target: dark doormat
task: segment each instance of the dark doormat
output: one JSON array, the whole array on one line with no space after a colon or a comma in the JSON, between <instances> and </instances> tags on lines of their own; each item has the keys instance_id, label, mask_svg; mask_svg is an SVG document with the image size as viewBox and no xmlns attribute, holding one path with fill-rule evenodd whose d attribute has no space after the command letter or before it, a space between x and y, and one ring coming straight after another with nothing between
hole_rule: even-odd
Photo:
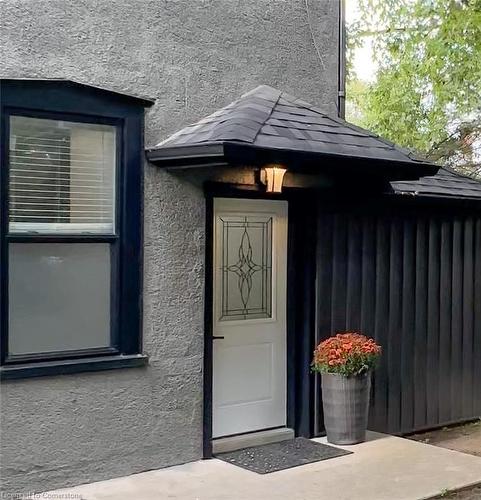
<instances>
[{"instance_id":1,"label":"dark doormat","mask_svg":"<svg viewBox=\"0 0 481 500\"><path fill-rule=\"evenodd\" d=\"M296 438L275 443L246 448L236 451L217 454L216 458L260 474L265 474L324 460L351 454L351 452L316 442L310 440L302 437Z\"/></svg>"}]
</instances>

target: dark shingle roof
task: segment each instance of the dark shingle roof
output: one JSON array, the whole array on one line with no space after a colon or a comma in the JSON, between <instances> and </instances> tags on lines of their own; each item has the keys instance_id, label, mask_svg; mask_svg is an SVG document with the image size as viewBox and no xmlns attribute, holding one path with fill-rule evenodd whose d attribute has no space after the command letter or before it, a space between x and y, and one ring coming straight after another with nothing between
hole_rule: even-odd
<instances>
[{"instance_id":1,"label":"dark shingle roof","mask_svg":"<svg viewBox=\"0 0 481 500\"><path fill-rule=\"evenodd\" d=\"M328 116L313 105L268 86L262 85L247 93L237 100L194 124L184 128L149 150L149 157L154 161L167 150L174 154L176 148L213 145L233 142L273 150L284 150L324 155L401 163L408 166L426 166L430 169L422 174L435 173L437 167L425 160L417 157L411 152L381 138L373 133L353 125L341 119Z\"/></svg>"},{"instance_id":2,"label":"dark shingle roof","mask_svg":"<svg viewBox=\"0 0 481 500\"><path fill-rule=\"evenodd\" d=\"M470 177L462 175L445 168L441 168L436 175L432 176L423 177L416 181L404 181L390 182L395 193L400 194L409 194L432 197L440 197L464 199L472 199L481 200L481 182Z\"/></svg>"}]
</instances>

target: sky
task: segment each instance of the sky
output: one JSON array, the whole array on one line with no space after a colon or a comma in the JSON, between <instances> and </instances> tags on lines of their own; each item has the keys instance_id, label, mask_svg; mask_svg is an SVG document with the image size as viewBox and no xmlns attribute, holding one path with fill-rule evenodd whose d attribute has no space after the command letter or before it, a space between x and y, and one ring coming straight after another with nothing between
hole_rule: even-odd
<instances>
[{"instance_id":1,"label":"sky","mask_svg":"<svg viewBox=\"0 0 481 500\"><path fill-rule=\"evenodd\" d=\"M374 80L376 65L372 59L372 50L370 37L365 37L363 41L363 46L356 50L353 63L356 74L361 79L369 82ZM346 24L348 25L359 18L359 11L357 7L357 0L346 0Z\"/></svg>"}]
</instances>

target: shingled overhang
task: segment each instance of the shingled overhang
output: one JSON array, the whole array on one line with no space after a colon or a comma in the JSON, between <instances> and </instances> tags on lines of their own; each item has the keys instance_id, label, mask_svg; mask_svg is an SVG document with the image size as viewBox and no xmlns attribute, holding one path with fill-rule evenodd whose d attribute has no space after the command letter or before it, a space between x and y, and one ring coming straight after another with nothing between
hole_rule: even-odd
<instances>
[{"instance_id":1,"label":"shingled overhang","mask_svg":"<svg viewBox=\"0 0 481 500\"><path fill-rule=\"evenodd\" d=\"M328 116L313 105L268 86L262 85L245 94L241 98L192 125L184 128L157 145L147 150L147 158L156 165L170 169L222 165L248 165L259 166L272 162L284 163L290 171L298 171L308 173L331 173L335 175L373 175L392 180L411 180L436 173L439 167L388 141L368 131L351 124L341 119Z\"/></svg>"},{"instance_id":2,"label":"shingled overhang","mask_svg":"<svg viewBox=\"0 0 481 500\"><path fill-rule=\"evenodd\" d=\"M435 198L470 201L481 202L481 184L480 180L461 174L443 166L435 176L427 176L415 181L399 181L391 183L392 193L400 195L407 195L424 198Z\"/></svg>"}]
</instances>

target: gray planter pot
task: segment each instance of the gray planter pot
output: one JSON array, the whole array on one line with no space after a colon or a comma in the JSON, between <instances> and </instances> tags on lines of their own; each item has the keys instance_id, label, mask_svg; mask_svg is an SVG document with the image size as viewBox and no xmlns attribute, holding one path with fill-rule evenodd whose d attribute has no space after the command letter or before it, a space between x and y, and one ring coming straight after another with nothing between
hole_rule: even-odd
<instances>
[{"instance_id":1,"label":"gray planter pot","mask_svg":"<svg viewBox=\"0 0 481 500\"><path fill-rule=\"evenodd\" d=\"M359 376L347 377L336 374L322 374L322 392L324 419L328 442L333 444L344 445L356 444L365 441L367 428L371 381L371 372Z\"/></svg>"}]
</instances>

